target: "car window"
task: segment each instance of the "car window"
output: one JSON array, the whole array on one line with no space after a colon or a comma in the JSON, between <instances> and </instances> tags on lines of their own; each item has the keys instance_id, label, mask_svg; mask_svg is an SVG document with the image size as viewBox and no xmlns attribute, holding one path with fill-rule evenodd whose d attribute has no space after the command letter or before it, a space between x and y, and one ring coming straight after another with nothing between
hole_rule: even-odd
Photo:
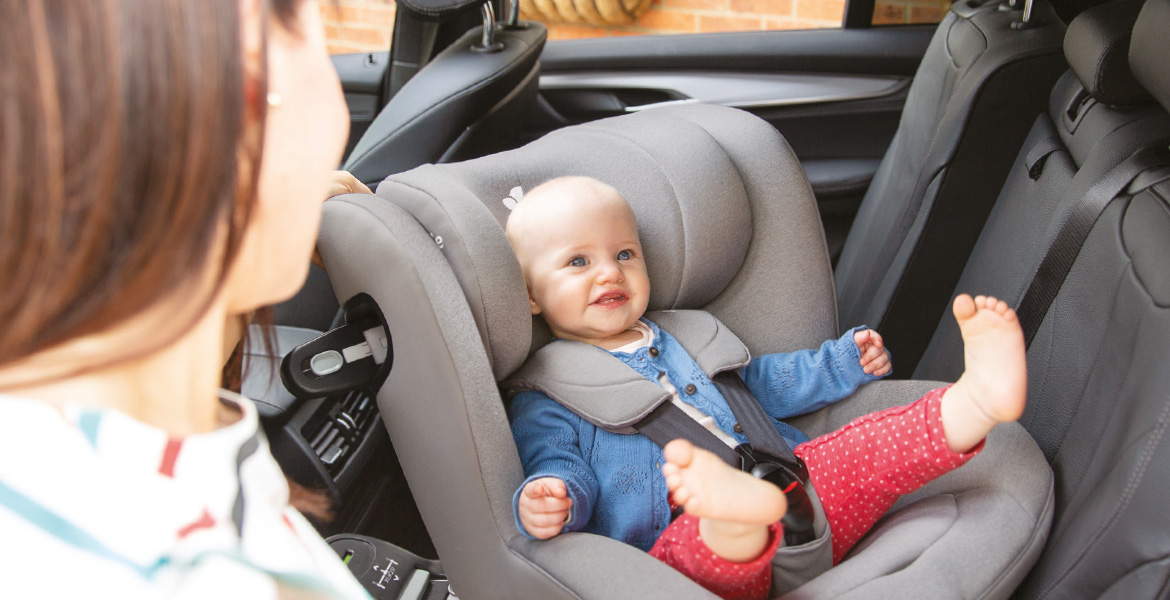
<instances>
[{"instance_id":1,"label":"car window","mask_svg":"<svg viewBox=\"0 0 1170 600\"><path fill-rule=\"evenodd\" d=\"M950 8L951 0L897 0L895 1L884 1L875 3L872 24L877 25L917 24L938 23Z\"/></svg>"},{"instance_id":2,"label":"car window","mask_svg":"<svg viewBox=\"0 0 1170 600\"><path fill-rule=\"evenodd\" d=\"M832 28L841 27L847 0L594 0L590 2L571 3L548 0L521 0L521 18L544 23L548 29L550 40L575 39L637 35L665 35L743 31ZM333 54L384 51L389 48L396 6L391 0L341 0L336 3L325 3L322 7L329 49ZM951 0L889 0L875 3L872 19L873 25L889 25L939 22L949 8Z\"/></svg>"},{"instance_id":3,"label":"car window","mask_svg":"<svg viewBox=\"0 0 1170 600\"><path fill-rule=\"evenodd\" d=\"M324 2L320 4L328 49L331 54L340 54L370 52L384 52L389 50L392 36L396 6L392 0L340 0L336 2Z\"/></svg>"}]
</instances>

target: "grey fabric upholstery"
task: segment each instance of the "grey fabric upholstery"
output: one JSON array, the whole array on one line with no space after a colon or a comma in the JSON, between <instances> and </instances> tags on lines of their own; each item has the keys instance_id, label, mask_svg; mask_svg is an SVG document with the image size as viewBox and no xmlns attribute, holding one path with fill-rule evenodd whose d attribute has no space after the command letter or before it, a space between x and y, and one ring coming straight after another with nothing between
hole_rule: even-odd
<instances>
[{"instance_id":1,"label":"grey fabric upholstery","mask_svg":"<svg viewBox=\"0 0 1170 600\"><path fill-rule=\"evenodd\" d=\"M634 432L634 426L671 395L660 386L646 379L607 352L594 346L558 342L565 347L555 349L547 345L533 353L521 368L500 385L507 398L523 390L540 390L598 427L611 431ZM650 311L646 317L672 334L707 376L713 378L717 373L746 366L750 361L750 355L741 341L710 313L699 311ZM590 377L582 378L580 373L588 373Z\"/></svg>"},{"instance_id":2,"label":"grey fabric upholstery","mask_svg":"<svg viewBox=\"0 0 1170 600\"><path fill-rule=\"evenodd\" d=\"M827 268L828 257L811 191L783 138L747 113L697 106L672 111L652 111L628 121L604 120L554 132L519 150L452 165L429 165L390 178L377 189L407 208L443 245L476 313L498 379L516 369L528 354L528 340L513 334L528 314L520 270L501 233L509 211L505 200L557 175L592 175L618 188L634 207L651 277L650 310L707 307L737 333L753 353L779 342L786 349L804 348L836 335L831 280L809 276L809 269ZM770 332L761 324L793 323L780 331ZM769 305L745 311L762 297L773 299Z\"/></svg>"},{"instance_id":3,"label":"grey fabric upholstery","mask_svg":"<svg viewBox=\"0 0 1170 600\"><path fill-rule=\"evenodd\" d=\"M843 563L784 598L1004 598L1012 592L1035 561L1047 538L1052 506L1052 482L1050 474L1036 468L1044 459L1024 428L1013 424L998 427L988 438L984 451L964 467L900 499L888 515L855 547ZM880 381L862 388L851 399L791 421L812 436L830 432L859 416L897 404L892 398L916 398L942 384L928 381Z\"/></svg>"},{"instance_id":4,"label":"grey fabric upholstery","mask_svg":"<svg viewBox=\"0 0 1170 600\"><path fill-rule=\"evenodd\" d=\"M835 273L840 319L843 328L864 324L879 330L899 353L895 376L909 376L944 311L948 296L990 210L1032 121L1044 110L1047 94L1065 66L1061 50L1064 28L1045 0L1033 2L1035 28L1017 29L1011 25L1021 17L1018 11L1000 11L998 2L957 2L939 25L914 78L897 131L864 198L847 237Z\"/></svg>"},{"instance_id":5,"label":"grey fabric upholstery","mask_svg":"<svg viewBox=\"0 0 1170 600\"><path fill-rule=\"evenodd\" d=\"M504 45L498 53L477 52L473 47L481 42L482 28L473 28L437 55L405 85L378 114L347 157L344 167L361 181L372 187L390 174L404 171L425 163L460 159L468 155L482 155L517 145L515 120L530 109L535 99L538 83L538 59L547 35L545 26L526 22L526 29L499 29L495 39Z\"/></svg>"},{"instance_id":6,"label":"grey fabric upholstery","mask_svg":"<svg viewBox=\"0 0 1170 600\"><path fill-rule=\"evenodd\" d=\"M1064 40L1064 52L1070 67L1091 96L1107 104L1122 106L1152 102L1151 96L1134 78L1129 65L1129 48L1133 25L1142 7L1144 0L1124 0L1091 8L1077 16L1070 24Z\"/></svg>"},{"instance_id":7,"label":"grey fabric upholstery","mask_svg":"<svg viewBox=\"0 0 1170 600\"><path fill-rule=\"evenodd\" d=\"M653 110L558 131L518 150L458 164L427 166L387 179L373 196L347 196L327 201L319 246L339 299L364 291L379 303L393 332L396 363L377 401L429 532L458 594L489 598L710 598L709 593L632 547L592 535L571 533L543 543L526 539L516 529L509 501L523 477L496 383L519 366L534 343L518 266L503 237L507 197L557 175L589 174L615 185L635 207L652 278L652 308L706 308L733 329L754 354L812 347L837 333L828 258L811 191L788 145L768 124L740 110L694 105ZM847 591L862 597L905 597L923 589L947 590L948 595L1004 597L1028 568L1046 531L1051 474L1032 442L1017 428L1006 428L1002 444L1012 457L999 468L962 470L937 481L939 492L892 515L850 560L795 593L820 598ZM814 433L869 409L910 402L928 383L870 387L864 400L849 399L808 423ZM965 548L996 546L994 554L971 565ZM945 569L967 561L965 583L953 584ZM916 575L938 566L930 583L900 575L913 562Z\"/></svg>"}]
</instances>

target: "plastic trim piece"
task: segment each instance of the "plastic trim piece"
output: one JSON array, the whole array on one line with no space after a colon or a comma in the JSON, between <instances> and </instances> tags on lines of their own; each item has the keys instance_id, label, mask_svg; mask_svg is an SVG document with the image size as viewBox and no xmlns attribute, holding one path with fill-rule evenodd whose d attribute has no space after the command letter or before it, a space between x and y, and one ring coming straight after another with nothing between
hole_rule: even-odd
<instances>
[{"instance_id":1,"label":"plastic trim piece","mask_svg":"<svg viewBox=\"0 0 1170 600\"><path fill-rule=\"evenodd\" d=\"M800 105L874 98L895 94L908 85L908 79L884 76L849 76L810 74L730 74L699 72L652 72L622 73L591 72L587 73L541 75L540 86L542 90L600 90L649 89L673 92L686 98L625 108L625 112L633 112L669 105L699 102L741 108L753 108Z\"/></svg>"}]
</instances>

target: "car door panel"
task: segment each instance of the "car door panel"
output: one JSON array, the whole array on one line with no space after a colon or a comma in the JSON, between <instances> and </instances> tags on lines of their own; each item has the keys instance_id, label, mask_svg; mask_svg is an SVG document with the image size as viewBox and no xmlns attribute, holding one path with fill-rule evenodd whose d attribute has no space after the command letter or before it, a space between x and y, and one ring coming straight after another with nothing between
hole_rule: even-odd
<instances>
[{"instance_id":1,"label":"car door panel","mask_svg":"<svg viewBox=\"0 0 1170 600\"><path fill-rule=\"evenodd\" d=\"M383 103L384 80L389 62L389 52L340 54L330 56L340 79L345 99L350 115L350 130L345 153L348 154L376 116Z\"/></svg>"}]
</instances>

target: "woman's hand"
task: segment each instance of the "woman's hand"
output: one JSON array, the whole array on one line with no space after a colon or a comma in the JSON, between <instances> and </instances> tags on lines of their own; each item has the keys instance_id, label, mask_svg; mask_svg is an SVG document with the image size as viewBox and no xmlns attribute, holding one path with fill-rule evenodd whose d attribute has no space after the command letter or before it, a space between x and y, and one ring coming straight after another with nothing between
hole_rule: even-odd
<instances>
[{"instance_id":1,"label":"woman's hand","mask_svg":"<svg viewBox=\"0 0 1170 600\"><path fill-rule=\"evenodd\" d=\"M347 171L337 169L334 173L334 177L325 199L344 194L359 193L372 194L371 190ZM317 266L324 269L323 262L318 250L315 247L311 260Z\"/></svg>"},{"instance_id":2,"label":"woman's hand","mask_svg":"<svg viewBox=\"0 0 1170 600\"><path fill-rule=\"evenodd\" d=\"M347 171L342 170L338 170L334 172L334 178L326 198L344 194L357 193L372 194L371 190Z\"/></svg>"}]
</instances>

